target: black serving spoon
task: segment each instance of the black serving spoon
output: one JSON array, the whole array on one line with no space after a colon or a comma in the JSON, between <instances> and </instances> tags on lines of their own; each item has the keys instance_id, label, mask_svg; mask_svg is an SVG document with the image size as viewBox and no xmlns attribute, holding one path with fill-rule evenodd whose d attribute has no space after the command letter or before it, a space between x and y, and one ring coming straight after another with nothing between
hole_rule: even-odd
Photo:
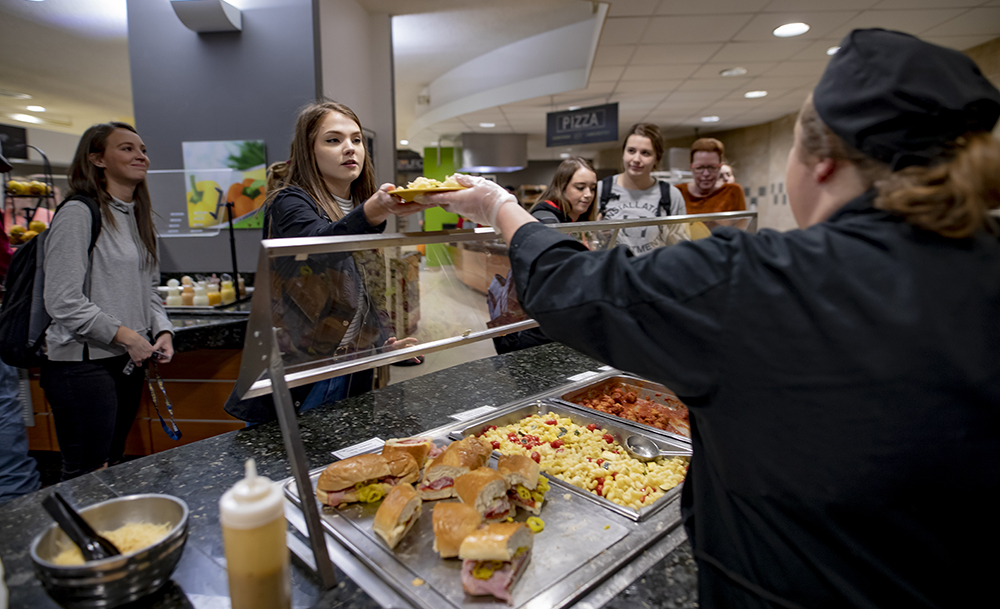
<instances>
[{"instance_id":1,"label":"black serving spoon","mask_svg":"<svg viewBox=\"0 0 1000 609\"><path fill-rule=\"evenodd\" d=\"M111 541L99 535L58 492L53 492L42 501L42 506L53 518L70 539L79 546L85 561L98 560L121 554Z\"/></svg>"}]
</instances>

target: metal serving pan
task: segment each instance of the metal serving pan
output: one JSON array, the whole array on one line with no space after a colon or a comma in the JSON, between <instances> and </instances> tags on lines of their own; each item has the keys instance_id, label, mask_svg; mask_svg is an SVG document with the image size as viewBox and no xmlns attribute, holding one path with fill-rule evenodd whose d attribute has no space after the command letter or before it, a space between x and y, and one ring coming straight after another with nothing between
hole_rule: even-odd
<instances>
[{"instance_id":1,"label":"metal serving pan","mask_svg":"<svg viewBox=\"0 0 1000 609\"><path fill-rule=\"evenodd\" d=\"M571 408L564 404L551 400L542 399L514 408L504 409L502 413L495 412L465 424L458 432L451 435L452 439L480 433L486 426L495 425L499 427L515 423L530 415L553 413L558 416L569 417L576 425L584 426L593 423L605 429L619 445L624 445L625 438L631 435L641 435L648 438L663 450L680 450L690 452L691 448L690 444L652 436L645 429L629 421L612 417L594 416L602 414L587 408ZM552 475L545 474L554 484L604 508L635 521L643 521L660 510L680 494L680 485L669 490L662 496L648 506L637 510L623 506L570 484ZM494 456L500 454L494 450Z\"/></svg>"},{"instance_id":2,"label":"metal serving pan","mask_svg":"<svg viewBox=\"0 0 1000 609\"><path fill-rule=\"evenodd\" d=\"M690 436L664 430L642 423L636 422L592 409L579 403L584 398L591 394L602 392L602 389L609 389L616 384L620 384L630 390L635 391L638 397L672 409L673 407L665 396L677 398L676 394L668 388L660 384L633 376L618 374L597 377L582 385L574 385L568 389L563 389L549 395L570 404L575 408L626 421L631 424L647 430L653 430L657 434L666 436L685 443L691 443Z\"/></svg>"},{"instance_id":3,"label":"metal serving pan","mask_svg":"<svg viewBox=\"0 0 1000 609\"><path fill-rule=\"evenodd\" d=\"M617 590L620 586L615 574L634 579L641 573L629 571L628 565L640 554L649 550L680 524L678 501L680 486L672 490L640 514L550 477L552 483L540 515L547 525L536 537L531 560L513 591L513 606L519 609L557 609L569 606L590 592L601 593L607 585ZM358 580L359 585L376 588L387 585L414 607L437 609L452 607L461 609L506 608L506 604L491 597L470 597L464 594L461 582L461 562L456 559L443 560L433 551L432 502L424 502L420 520L393 551L373 531L371 525L379 504L354 504L338 510L323 509L321 517L325 531L377 577L377 582ZM528 414L551 411L586 424L586 415L553 403L523 400L502 407L478 419L444 426L417 435L432 437L439 444L497 421L513 422ZM287 509L302 511L294 479L290 478L281 484L290 503ZM594 417L594 421L618 437L636 432L623 425L614 427ZM314 485L324 467L309 472ZM527 515L520 511L515 520L524 521ZM489 464L495 468L496 453Z\"/></svg>"}]
</instances>

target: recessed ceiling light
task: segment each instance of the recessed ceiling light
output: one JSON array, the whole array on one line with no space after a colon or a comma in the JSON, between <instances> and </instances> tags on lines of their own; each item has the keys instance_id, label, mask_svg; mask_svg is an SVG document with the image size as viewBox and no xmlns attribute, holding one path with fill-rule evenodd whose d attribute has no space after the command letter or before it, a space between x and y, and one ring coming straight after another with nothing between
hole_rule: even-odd
<instances>
[{"instance_id":1,"label":"recessed ceiling light","mask_svg":"<svg viewBox=\"0 0 1000 609\"><path fill-rule=\"evenodd\" d=\"M483 123L479 123L479 127L484 128L493 128L496 126L495 123L489 122L481 122Z\"/></svg>"},{"instance_id":2,"label":"recessed ceiling light","mask_svg":"<svg viewBox=\"0 0 1000 609\"><path fill-rule=\"evenodd\" d=\"M826 53L829 57L835 54L840 50L840 46L834 46L827 49Z\"/></svg>"},{"instance_id":3,"label":"recessed ceiling light","mask_svg":"<svg viewBox=\"0 0 1000 609\"><path fill-rule=\"evenodd\" d=\"M773 34L778 37L792 37L801 35L809 31L810 26L801 22L791 23L785 24L773 30Z\"/></svg>"},{"instance_id":4,"label":"recessed ceiling light","mask_svg":"<svg viewBox=\"0 0 1000 609\"><path fill-rule=\"evenodd\" d=\"M405 146L409 145L409 141L404 139L403 140L399 140L399 144L403 146Z\"/></svg>"},{"instance_id":5,"label":"recessed ceiling light","mask_svg":"<svg viewBox=\"0 0 1000 609\"><path fill-rule=\"evenodd\" d=\"M17 113L9 114L10 118L22 122L30 123L35 124L39 124L43 123L43 120L37 117L29 115Z\"/></svg>"},{"instance_id":6,"label":"recessed ceiling light","mask_svg":"<svg viewBox=\"0 0 1000 609\"><path fill-rule=\"evenodd\" d=\"M571 156L570 153L566 152L562 152L564 153L560 153L560 158L565 159L569 158Z\"/></svg>"},{"instance_id":7,"label":"recessed ceiling light","mask_svg":"<svg viewBox=\"0 0 1000 609\"><path fill-rule=\"evenodd\" d=\"M573 111L578 110L582 107L577 105L578 106L570 106L567 108L569 111Z\"/></svg>"},{"instance_id":8,"label":"recessed ceiling light","mask_svg":"<svg viewBox=\"0 0 1000 609\"><path fill-rule=\"evenodd\" d=\"M28 111L37 112L45 112L46 108L41 106L33 105L30 105L25 107Z\"/></svg>"},{"instance_id":9,"label":"recessed ceiling light","mask_svg":"<svg viewBox=\"0 0 1000 609\"><path fill-rule=\"evenodd\" d=\"M767 91L761 90L754 91L749 91L744 94L744 97L750 99L760 98L764 97L768 94Z\"/></svg>"},{"instance_id":10,"label":"recessed ceiling light","mask_svg":"<svg viewBox=\"0 0 1000 609\"><path fill-rule=\"evenodd\" d=\"M720 76L725 77L743 76L747 74L748 70L743 67L736 67L720 71Z\"/></svg>"},{"instance_id":11,"label":"recessed ceiling light","mask_svg":"<svg viewBox=\"0 0 1000 609\"><path fill-rule=\"evenodd\" d=\"M714 116L705 116L700 118L701 122L709 123L713 123L721 121L719 116L716 116L712 115Z\"/></svg>"},{"instance_id":12,"label":"recessed ceiling light","mask_svg":"<svg viewBox=\"0 0 1000 609\"><path fill-rule=\"evenodd\" d=\"M434 141L429 143L429 146L435 147L439 145L439 143L438 141Z\"/></svg>"},{"instance_id":13,"label":"recessed ceiling light","mask_svg":"<svg viewBox=\"0 0 1000 609\"><path fill-rule=\"evenodd\" d=\"M32 99L31 95L8 90L0 89L0 96L8 97L18 99Z\"/></svg>"}]
</instances>

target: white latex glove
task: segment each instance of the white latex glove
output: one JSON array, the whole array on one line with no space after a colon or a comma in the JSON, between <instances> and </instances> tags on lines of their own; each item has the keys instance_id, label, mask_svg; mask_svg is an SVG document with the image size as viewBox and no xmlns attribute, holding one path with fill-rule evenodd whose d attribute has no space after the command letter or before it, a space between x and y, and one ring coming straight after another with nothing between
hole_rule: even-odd
<instances>
[{"instance_id":1,"label":"white latex glove","mask_svg":"<svg viewBox=\"0 0 1000 609\"><path fill-rule=\"evenodd\" d=\"M478 176L458 175L455 179L461 184L469 188L463 190L425 195L418 195L417 201L423 204L436 204L450 212L456 213L476 223L491 226L495 226L499 210L507 204L519 206L515 196L499 185L494 182Z\"/></svg>"}]
</instances>

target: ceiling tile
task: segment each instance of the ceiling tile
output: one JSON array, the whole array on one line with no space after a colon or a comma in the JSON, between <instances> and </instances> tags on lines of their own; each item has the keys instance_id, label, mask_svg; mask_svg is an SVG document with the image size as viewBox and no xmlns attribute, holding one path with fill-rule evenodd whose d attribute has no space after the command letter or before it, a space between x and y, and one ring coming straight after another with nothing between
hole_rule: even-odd
<instances>
[{"instance_id":1,"label":"ceiling tile","mask_svg":"<svg viewBox=\"0 0 1000 609\"><path fill-rule=\"evenodd\" d=\"M660 0L616 0L609 6L608 17L635 16L644 16L653 15L656 8Z\"/></svg>"},{"instance_id":2,"label":"ceiling tile","mask_svg":"<svg viewBox=\"0 0 1000 609\"><path fill-rule=\"evenodd\" d=\"M794 61L782 62L764 73L764 76L792 77L797 76L818 76L822 74L828 63L827 59L822 61Z\"/></svg>"},{"instance_id":3,"label":"ceiling tile","mask_svg":"<svg viewBox=\"0 0 1000 609\"><path fill-rule=\"evenodd\" d=\"M751 80L747 85L748 89L757 90L781 90L785 91L794 89L814 86L821 76L821 72L814 75L804 76L764 76Z\"/></svg>"},{"instance_id":4,"label":"ceiling tile","mask_svg":"<svg viewBox=\"0 0 1000 609\"><path fill-rule=\"evenodd\" d=\"M713 58L712 62L734 62L734 66L752 62L784 61L799 53L810 43L806 40L795 39L785 40L779 40L771 36L773 42L734 42L726 44Z\"/></svg>"},{"instance_id":5,"label":"ceiling tile","mask_svg":"<svg viewBox=\"0 0 1000 609\"><path fill-rule=\"evenodd\" d=\"M630 66L626 68L622 77L622 81L651 80L683 79L689 77L697 69L697 65L693 64L680 65L650 66Z\"/></svg>"},{"instance_id":6,"label":"ceiling tile","mask_svg":"<svg viewBox=\"0 0 1000 609\"><path fill-rule=\"evenodd\" d=\"M837 0L835 5L828 0L773 0L764 8L763 12L773 13L778 12L825 11L831 8L835 8L839 10L862 10L870 8L877 4L879 0Z\"/></svg>"},{"instance_id":7,"label":"ceiling tile","mask_svg":"<svg viewBox=\"0 0 1000 609\"><path fill-rule=\"evenodd\" d=\"M615 94L624 93L646 93L661 92L665 94L674 90L683 81L679 80L670 80L654 81L650 80L632 81L624 81L619 83L615 90Z\"/></svg>"},{"instance_id":8,"label":"ceiling tile","mask_svg":"<svg viewBox=\"0 0 1000 609\"><path fill-rule=\"evenodd\" d=\"M919 9L948 8L957 8L961 7L970 8L984 4L981 0L882 0L871 8L879 10L908 9L906 10Z\"/></svg>"},{"instance_id":9,"label":"ceiling tile","mask_svg":"<svg viewBox=\"0 0 1000 609\"><path fill-rule=\"evenodd\" d=\"M727 92L732 91L738 88L745 88L745 84L750 81L747 79L720 78L711 79L689 79L684 81L677 89L677 91L720 91Z\"/></svg>"},{"instance_id":10,"label":"ceiling tile","mask_svg":"<svg viewBox=\"0 0 1000 609\"><path fill-rule=\"evenodd\" d=\"M609 18L605 20L600 40L600 45L615 45L622 44L637 43L645 30L650 19L638 17L623 17L621 18Z\"/></svg>"},{"instance_id":11,"label":"ceiling tile","mask_svg":"<svg viewBox=\"0 0 1000 609\"><path fill-rule=\"evenodd\" d=\"M973 9L946 23L923 32L924 36L964 36L987 35L1000 36L1000 7L996 8L979 8Z\"/></svg>"},{"instance_id":12,"label":"ceiling tile","mask_svg":"<svg viewBox=\"0 0 1000 609\"><path fill-rule=\"evenodd\" d=\"M994 39L994 35L981 35L977 36L922 36L921 38L931 43L962 51L966 50Z\"/></svg>"},{"instance_id":13,"label":"ceiling tile","mask_svg":"<svg viewBox=\"0 0 1000 609\"><path fill-rule=\"evenodd\" d=\"M620 79L625 69L623 66L600 66L592 68L589 82L593 83L600 82L615 82Z\"/></svg>"},{"instance_id":14,"label":"ceiling tile","mask_svg":"<svg viewBox=\"0 0 1000 609\"><path fill-rule=\"evenodd\" d=\"M778 13L764 13L756 15L732 40L736 41L757 42L814 40L823 37L836 28L856 15L858 11L813 11L802 10ZM773 30L781 25L792 22L804 22L810 26L810 30L804 34L790 39L781 39L774 36Z\"/></svg>"},{"instance_id":15,"label":"ceiling tile","mask_svg":"<svg viewBox=\"0 0 1000 609\"><path fill-rule=\"evenodd\" d=\"M698 69L691 77L697 79L713 79L720 78L734 81L743 80L758 76L763 74L778 64L774 62L760 63L751 63L740 61L734 61L727 63L713 63L705 64ZM720 72L737 66L745 68L748 72L747 75L739 77L721 77Z\"/></svg>"},{"instance_id":16,"label":"ceiling tile","mask_svg":"<svg viewBox=\"0 0 1000 609\"><path fill-rule=\"evenodd\" d=\"M719 43L712 43L704 44L692 43L688 44L640 45L632 57L629 65L662 65L673 64L702 63L709 60L723 45Z\"/></svg>"},{"instance_id":17,"label":"ceiling tile","mask_svg":"<svg viewBox=\"0 0 1000 609\"><path fill-rule=\"evenodd\" d=\"M815 41L794 55L788 58L789 61L828 61L830 56L826 54L829 48L839 45L842 37L836 38L826 38Z\"/></svg>"},{"instance_id":18,"label":"ceiling tile","mask_svg":"<svg viewBox=\"0 0 1000 609\"><path fill-rule=\"evenodd\" d=\"M725 94L724 92L714 91L707 92L675 91L667 98L666 102L689 103L699 103L708 104L722 98Z\"/></svg>"},{"instance_id":19,"label":"ceiling tile","mask_svg":"<svg viewBox=\"0 0 1000 609\"><path fill-rule=\"evenodd\" d=\"M638 46L634 44L628 45L610 45L602 43L597 48L593 64L595 66L623 66L627 64Z\"/></svg>"},{"instance_id":20,"label":"ceiling tile","mask_svg":"<svg viewBox=\"0 0 1000 609\"><path fill-rule=\"evenodd\" d=\"M700 0L696 2L689 0L663 0L656 11L657 15L680 15L701 14L706 15L736 13L748 13L760 11L770 0Z\"/></svg>"},{"instance_id":21,"label":"ceiling tile","mask_svg":"<svg viewBox=\"0 0 1000 609\"><path fill-rule=\"evenodd\" d=\"M644 44L673 44L689 42L697 43L716 42L725 42L732 37L751 19L751 15L743 14L709 14L697 16L657 17L649 19L649 26L640 42Z\"/></svg>"},{"instance_id":22,"label":"ceiling tile","mask_svg":"<svg viewBox=\"0 0 1000 609\"><path fill-rule=\"evenodd\" d=\"M831 37L840 39L855 29L864 28L885 28L917 35L933 27L941 25L962 14L967 9L937 9L933 10L880 10L866 11L842 24L833 31Z\"/></svg>"}]
</instances>

